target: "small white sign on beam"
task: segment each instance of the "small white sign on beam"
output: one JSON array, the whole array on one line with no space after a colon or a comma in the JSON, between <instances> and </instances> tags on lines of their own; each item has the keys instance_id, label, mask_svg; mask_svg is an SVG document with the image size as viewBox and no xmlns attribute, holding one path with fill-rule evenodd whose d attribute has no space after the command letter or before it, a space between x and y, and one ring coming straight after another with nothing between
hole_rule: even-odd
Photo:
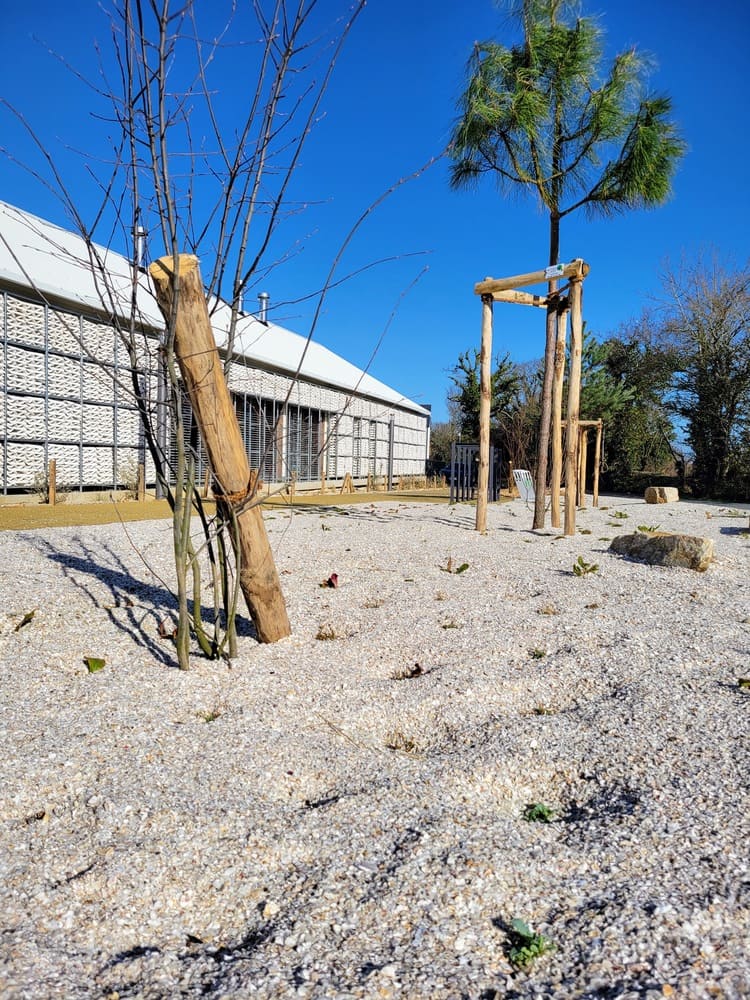
<instances>
[{"instance_id":1,"label":"small white sign on beam","mask_svg":"<svg viewBox=\"0 0 750 1000\"><path fill-rule=\"evenodd\" d=\"M563 275L566 265L562 263L560 263L547 267L544 272L545 280L551 280L557 278Z\"/></svg>"}]
</instances>

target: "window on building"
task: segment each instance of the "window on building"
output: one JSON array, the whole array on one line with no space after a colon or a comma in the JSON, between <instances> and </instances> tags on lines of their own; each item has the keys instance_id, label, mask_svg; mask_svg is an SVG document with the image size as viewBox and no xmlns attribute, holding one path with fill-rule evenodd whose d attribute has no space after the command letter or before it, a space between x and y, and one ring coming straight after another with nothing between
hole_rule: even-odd
<instances>
[{"instance_id":1,"label":"window on building","mask_svg":"<svg viewBox=\"0 0 750 1000\"><path fill-rule=\"evenodd\" d=\"M272 400L263 400L243 394L234 394L236 412L251 469L260 469L260 478L265 482L275 482L280 478L278 441L279 437L278 427L282 404Z\"/></svg>"},{"instance_id":2,"label":"window on building","mask_svg":"<svg viewBox=\"0 0 750 1000\"><path fill-rule=\"evenodd\" d=\"M295 405L288 405L286 415L287 430L286 437L287 448L286 453L287 475L295 473L298 480L311 481L320 479L320 443L321 415L320 411Z\"/></svg>"}]
</instances>

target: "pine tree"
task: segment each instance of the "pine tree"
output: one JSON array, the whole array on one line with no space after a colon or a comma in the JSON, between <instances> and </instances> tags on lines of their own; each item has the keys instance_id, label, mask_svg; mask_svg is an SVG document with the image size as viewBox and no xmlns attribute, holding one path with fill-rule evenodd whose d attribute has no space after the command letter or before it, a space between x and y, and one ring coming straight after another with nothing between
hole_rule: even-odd
<instances>
[{"instance_id":1,"label":"pine tree","mask_svg":"<svg viewBox=\"0 0 750 1000\"><path fill-rule=\"evenodd\" d=\"M523 0L515 11L524 38L512 47L492 41L477 44L469 62L468 85L459 103L460 116L451 136L451 186L456 189L478 182L486 173L494 177L502 194L518 189L535 195L549 214L549 264L559 263L561 219L579 209L605 216L629 209L658 206L668 198L675 169L686 148L672 119L669 97L645 93L645 62L633 48L616 55L607 73L602 73L602 34L594 19L575 16L570 0ZM553 301L548 308L542 407L538 452L534 527L543 527L557 310ZM549 282L550 295L557 291L557 281Z\"/></svg>"}]
</instances>

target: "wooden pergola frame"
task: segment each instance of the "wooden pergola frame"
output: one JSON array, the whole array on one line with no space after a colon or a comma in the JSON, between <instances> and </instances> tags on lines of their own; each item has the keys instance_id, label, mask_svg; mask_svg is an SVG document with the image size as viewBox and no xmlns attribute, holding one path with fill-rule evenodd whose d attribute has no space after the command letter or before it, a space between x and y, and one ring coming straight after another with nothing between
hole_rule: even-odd
<instances>
[{"instance_id":1,"label":"wooden pergola frame","mask_svg":"<svg viewBox=\"0 0 750 1000\"><path fill-rule=\"evenodd\" d=\"M481 533L486 532L490 423L491 365L494 301L548 308L553 305L557 308L557 331L552 394L552 446L551 519L553 527L560 527L560 511L559 502L563 465L565 469L565 535L574 535L577 492L584 493L579 483L581 476L579 457L582 445L579 439L580 429L602 422L581 422L579 418L583 329L582 304L582 285L591 268L581 259L536 271L503 278L489 277L475 285L474 292L482 299L482 334L480 360L480 436L476 528ZM564 463L562 445L562 395L565 359L565 346L568 315L570 315L571 343ZM568 288L545 295L536 295L519 289L525 286L543 283L559 279L568 279ZM599 425L596 447L601 447L601 429ZM595 498L598 504L598 475Z\"/></svg>"}]
</instances>

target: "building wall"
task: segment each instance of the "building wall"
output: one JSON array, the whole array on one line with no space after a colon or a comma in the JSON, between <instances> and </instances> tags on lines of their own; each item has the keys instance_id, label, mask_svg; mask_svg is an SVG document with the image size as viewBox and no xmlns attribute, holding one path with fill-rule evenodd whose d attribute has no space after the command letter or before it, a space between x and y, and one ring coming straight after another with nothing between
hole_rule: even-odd
<instances>
[{"instance_id":1,"label":"building wall","mask_svg":"<svg viewBox=\"0 0 750 1000\"><path fill-rule=\"evenodd\" d=\"M6 290L0 294L1 343L0 348L0 480L3 492L32 488L36 477L44 476L49 460L56 459L59 488L110 488L127 483L138 463L145 461L147 481L155 480L134 400L131 359L110 325L94 317L54 308ZM422 475L427 457L427 417L413 412L318 384L293 380L285 374L260 370L245 361L233 364L229 386L246 413L255 405L281 416L275 434L278 451L275 466L278 482L290 479L290 464L286 459L290 440L286 435L312 423L316 431L307 443L307 458L301 463L305 479L317 479L324 470L328 479L342 478L347 471L358 477L387 475L391 420L393 424L393 475ZM139 343L136 372L149 409L155 413L157 394L157 338L143 336ZM310 460L311 440L323 452L320 461Z\"/></svg>"}]
</instances>

